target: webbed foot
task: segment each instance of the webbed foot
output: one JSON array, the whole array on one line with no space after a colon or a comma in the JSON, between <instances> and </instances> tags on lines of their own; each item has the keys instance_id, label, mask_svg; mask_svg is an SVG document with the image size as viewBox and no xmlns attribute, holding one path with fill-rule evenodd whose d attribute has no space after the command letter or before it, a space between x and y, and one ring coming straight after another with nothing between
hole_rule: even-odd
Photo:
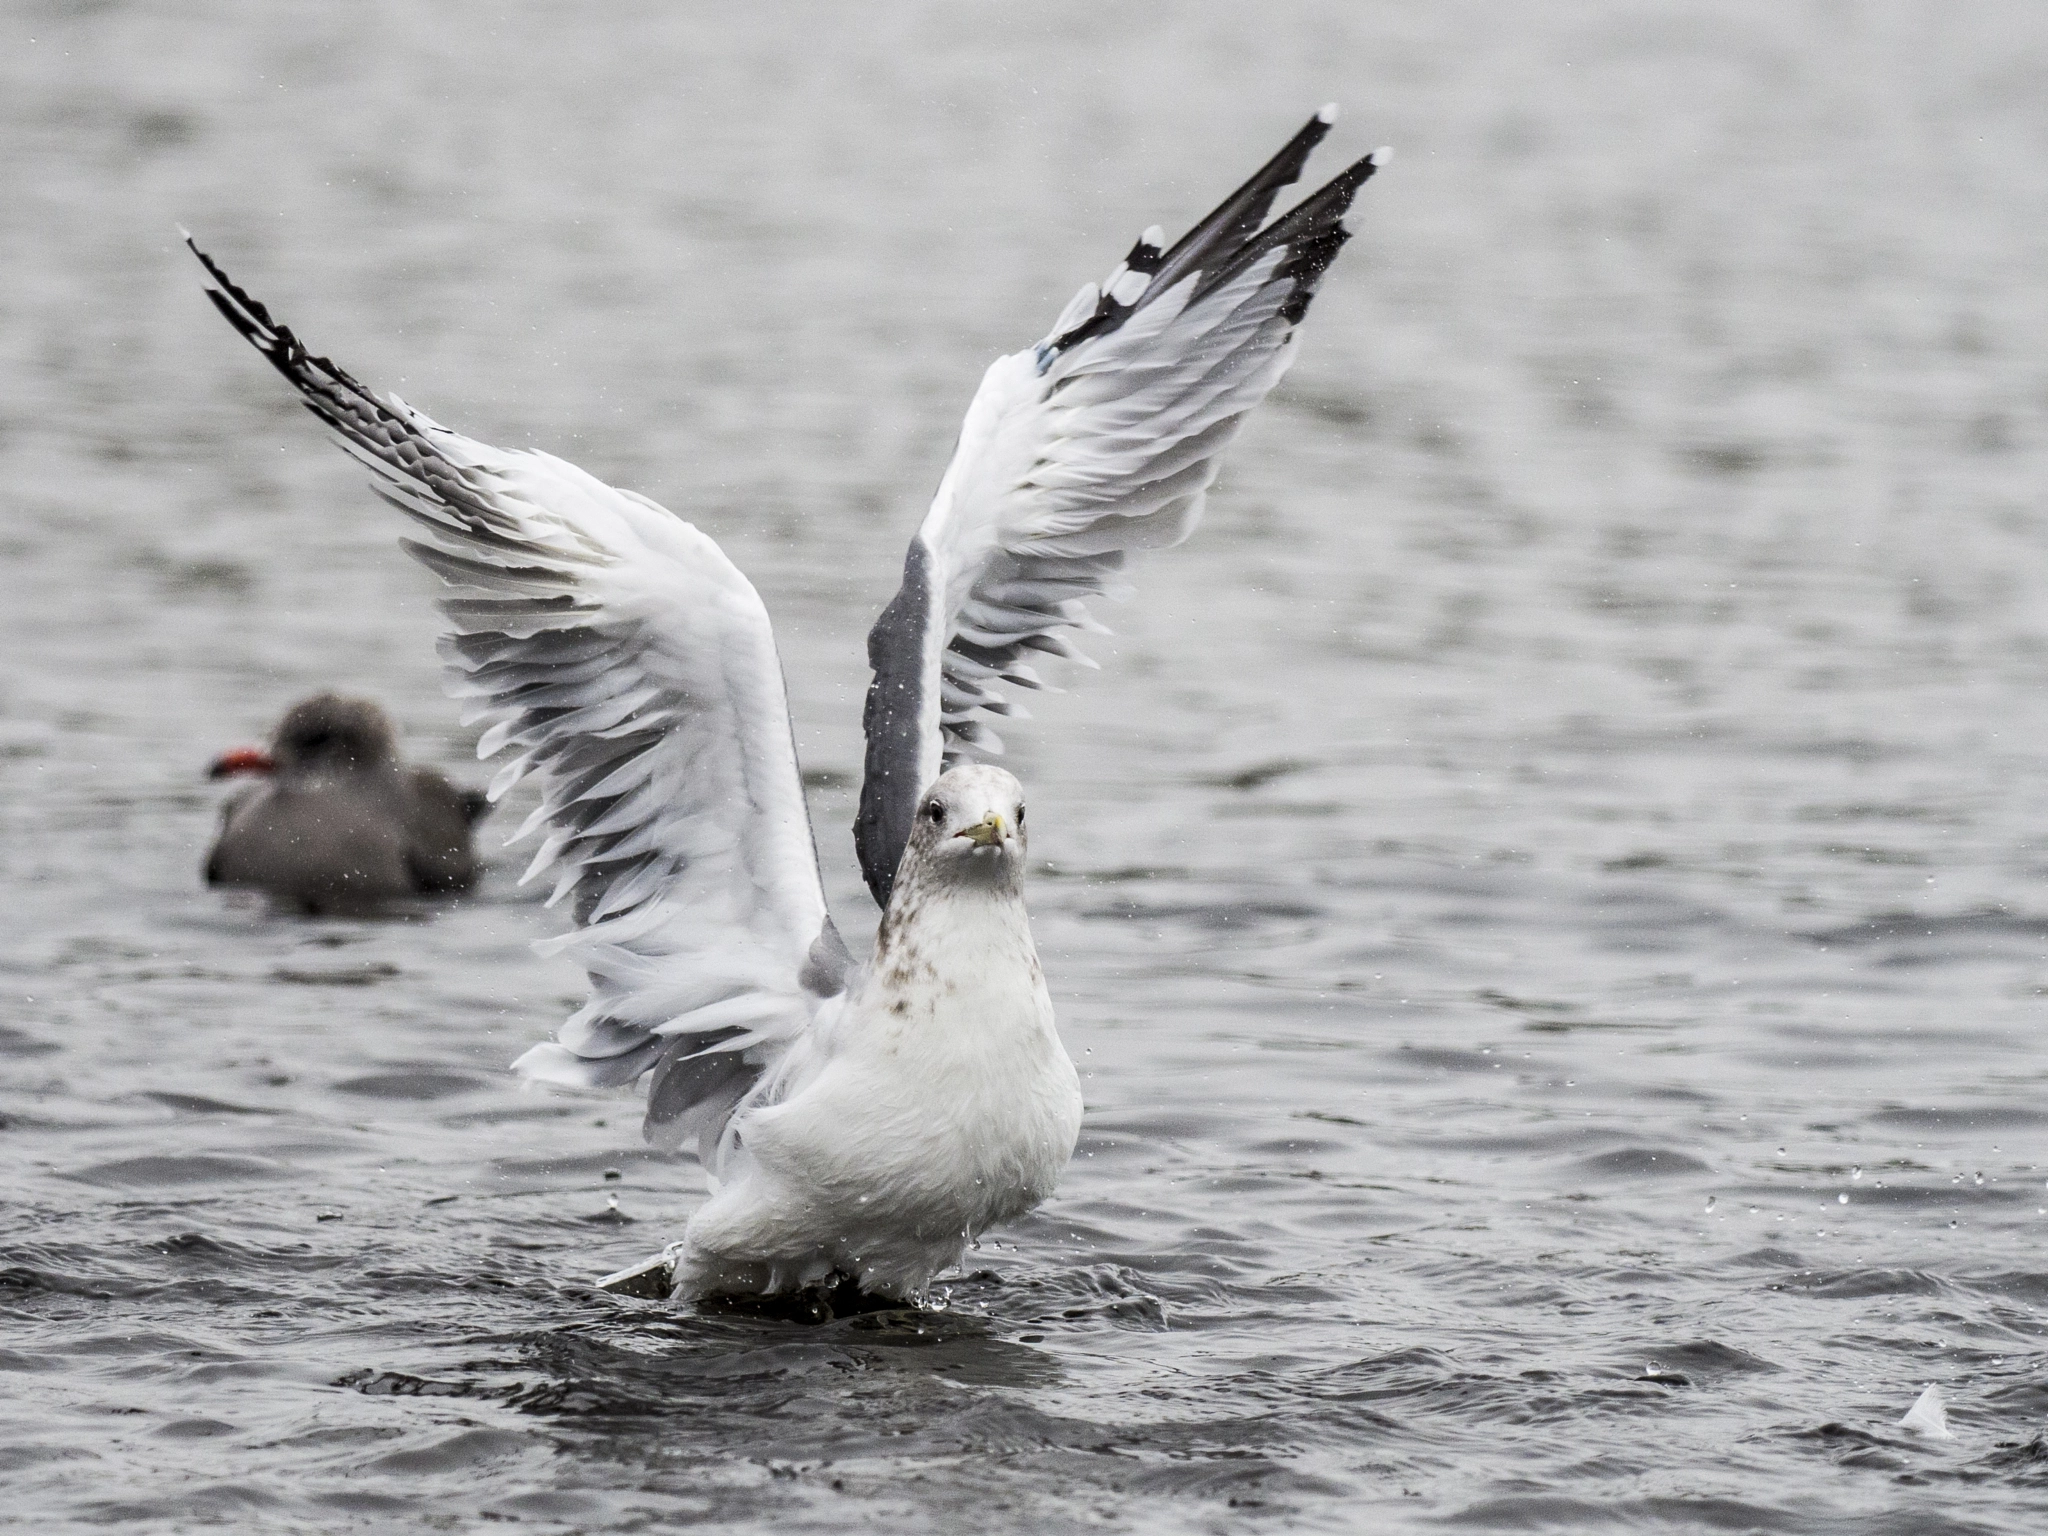
<instances>
[{"instance_id":1,"label":"webbed foot","mask_svg":"<svg viewBox=\"0 0 2048 1536\"><path fill-rule=\"evenodd\" d=\"M891 1310L917 1310L917 1303L863 1290L856 1278L836 1272L820 1281L794 1292L774 1294L725 1294L700 1297L695 1304L705 1313L750 1315L814 1325L845 1317ZM655 1300L669 1299L675 1292L675 1259L672 1252L663 1252L597 1280L597 1288L610 1294Z\"/></svg>"},{"instance_id":2,"label":"webbed foot","mask_svg":"<svg viewBox=\"0 0 2048 1536\"><path fill-rule=\"evenodd\" d=\"M701 1311L759 1316L811 1325L815 1325L865 1313L901 1309L911 1305L898 1299L864 1291L853 1277L837 1273L794 1292L771 1295L725 1295L701 1298L697 1304Z\"/></svg>"}]
</instances>

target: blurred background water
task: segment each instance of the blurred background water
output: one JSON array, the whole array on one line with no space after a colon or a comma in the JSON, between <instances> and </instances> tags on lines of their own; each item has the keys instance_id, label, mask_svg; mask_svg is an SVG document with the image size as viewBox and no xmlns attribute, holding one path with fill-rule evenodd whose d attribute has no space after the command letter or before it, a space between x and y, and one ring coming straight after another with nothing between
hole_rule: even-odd
<instances>
[{"instance_id":1,"label":"blurred background water","mask_svg":"<svg viewBox=\"0 0 2048 1536\"><path fill-rule=\"evenodd\" d=\"M29 3L0 16L0 647L0 1167L0 1521L32 1527L613 1530L692 1520L716 1529L2036 1531L2048 1489L2048 1119L2041 1040L2048 953L2048 12L2027 3L1187 4L1152 13L1071 3L829 5ZM574 1005L580 978L527 947L558 927L499 854L480 899L402 921L290 921L198 886L217 801L202 768L318 685L384 698L416 755L483 782L436 677L427 581L394 548L396 520L202 300L180 221L323 352L488 441L545 446L700 523L753 576L778 624L833 897L850 932L873 923L850 853L862 646L985 362L1030 340L1150 222L1183 228L1328 98L1347 106L1328 160L1396 145L1313 312L1297 369L1240 440L1196 540L1146 566L1097 675L1010 734L1033 801L1035 923L1091 1113L1061 1196L984 1249L940 1316L806 1330L598 1297L586 1281L674 1236L701 1189L694 1162L642 1149L630 1099L521 1093L502 1067ZM1953 1441L1896 1427L1927 1383L1947 1394Z\"/></svg>"}]
</instances>

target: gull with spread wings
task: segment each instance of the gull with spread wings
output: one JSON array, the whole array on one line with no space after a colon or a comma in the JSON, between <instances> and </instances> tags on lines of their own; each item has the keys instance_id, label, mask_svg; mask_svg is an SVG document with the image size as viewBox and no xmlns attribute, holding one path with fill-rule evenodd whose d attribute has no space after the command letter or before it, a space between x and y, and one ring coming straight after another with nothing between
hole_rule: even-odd
<instances>
[{"instance_id":1,"label":"gull with spread wings","mask_svg":"<svg viewBox=\"0 0 2048 1536\"><path fill-rule=\"evenodd\" d=\"M215 305L371 473L374 489L424 530L403 547L445 581L447 687L483 731L479 757L509 752L490 798L531 776L541 800L516 837L541 836L528 873L572 901L575 929L551 942L588 973L588 1003L515 1064L530 1079L591 1088L649 1081L645 1134L668 1146L692 1138L714 1190L665 1256L615 1280L688 1297L793 1297L822 1311L867 1300L917 1301L978 1235L1047 1199L1075 1144L1083 1111L1074 1066L1059 1040L1022 900L1026 809L1018 780L984 760L1002 750L988 717L1016 713L1001 688L1040 688L1039 657L1081 658L1065 633L1091 624L1084 601L1110 588L1130 552L1174 546L1192 532L1225 445L1290 365L1315 287L1349 235L1341 219L1386 152L1362 158L1277 220L1267 215L1336 118L1326 107L1262 169L1170 248L1153 227L1101 284L1084 285L1043 342L994 362L973 399L931 508L910 544L900 588L870 633L865 772L855 832L862 872L884 914L868 961L851 955L828 915L770 620L755 590L706 534L660 506L543 452L500 449L456 433L314 354L200 250Z\"/></svg>"}]
</instances>

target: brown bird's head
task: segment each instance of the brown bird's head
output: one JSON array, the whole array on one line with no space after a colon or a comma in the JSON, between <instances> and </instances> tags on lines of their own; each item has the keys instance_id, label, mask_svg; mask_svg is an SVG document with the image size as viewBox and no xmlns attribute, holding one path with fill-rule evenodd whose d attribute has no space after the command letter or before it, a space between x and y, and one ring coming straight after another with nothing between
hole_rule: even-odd
<instances>
[{"instance_id":1,"label":"brown bird's head","mask_svg":"<svg viewBox=\"0 0 2048 1536\"><path fill-rule=\"evenodd\" d=\"M241 772L264 773L342 771L382 765L396 759L396 736L387 714L373 701L324 692L294 704L276 728L268 751L243 746L224 753L211 764L210 777L225 778Z\"/></svg>"}]
</instances>

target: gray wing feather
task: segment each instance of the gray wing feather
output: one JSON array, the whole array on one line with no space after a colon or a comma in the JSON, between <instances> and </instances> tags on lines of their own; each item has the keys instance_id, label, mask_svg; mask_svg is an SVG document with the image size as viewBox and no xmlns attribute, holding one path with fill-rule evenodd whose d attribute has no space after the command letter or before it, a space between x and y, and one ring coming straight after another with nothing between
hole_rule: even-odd
<instances>
[{"instance_id":1,"label":"gray wing feather","mask_svg":"<svg viewBox=\"0 0 2048 1536\"><path fill-rule=\"evenodd\" d=\"M1365 156L1271 225L1265 222L1278 191L1295 180L1335 116L1326 108L1252 178L1169 250L1152 230L1102 283L1084 286L1043 343L994 363L969 408L958 445L906 562L905 582L869 638L874 677L867 708L868 763L855 835L869 889L886 905L920 792L947 766L1003 750L990 719L1026 715L1002 687L1046 688L1034 662L1047 655L1088 664L1064 632L1098 629L1086 599L1115 594L1127 554L1179 544L1192 533L1228 442L1293 361L1297 329L1322 275L1349 235L1340 221L1380 158Z\"/></svg>"},{"instance_id":2,"label":"gray wing feather","mask_svg":"<svg viewBox=\"0 0 2048 1536\"><path fill-rule=\"evenodd\" d=\"M770 624L754 589L706 535L645 498L615 489L547 453L499 450L441 427L394 396L377 397L326 359L315 357L194 246L215 282L214 304L296 387L309 407L372 473L375 489L425 530L403 546L447 584L442 656L465 722L484 724L479 756L512 754L488 791L493 801L530 776L541 801L512 840L542 836L524 879L552 878L551 903L569 899L578 927L543 947L569 953L589 976L589 1002L516 1065L529 1077L582 1086L625 1085L650 1072L649 1137L672 1142L695 1130L709 1147L738 1099L807 1027L822 1001L844 989L854 966L828 919Z\"/></svg>"}]
</instances>

